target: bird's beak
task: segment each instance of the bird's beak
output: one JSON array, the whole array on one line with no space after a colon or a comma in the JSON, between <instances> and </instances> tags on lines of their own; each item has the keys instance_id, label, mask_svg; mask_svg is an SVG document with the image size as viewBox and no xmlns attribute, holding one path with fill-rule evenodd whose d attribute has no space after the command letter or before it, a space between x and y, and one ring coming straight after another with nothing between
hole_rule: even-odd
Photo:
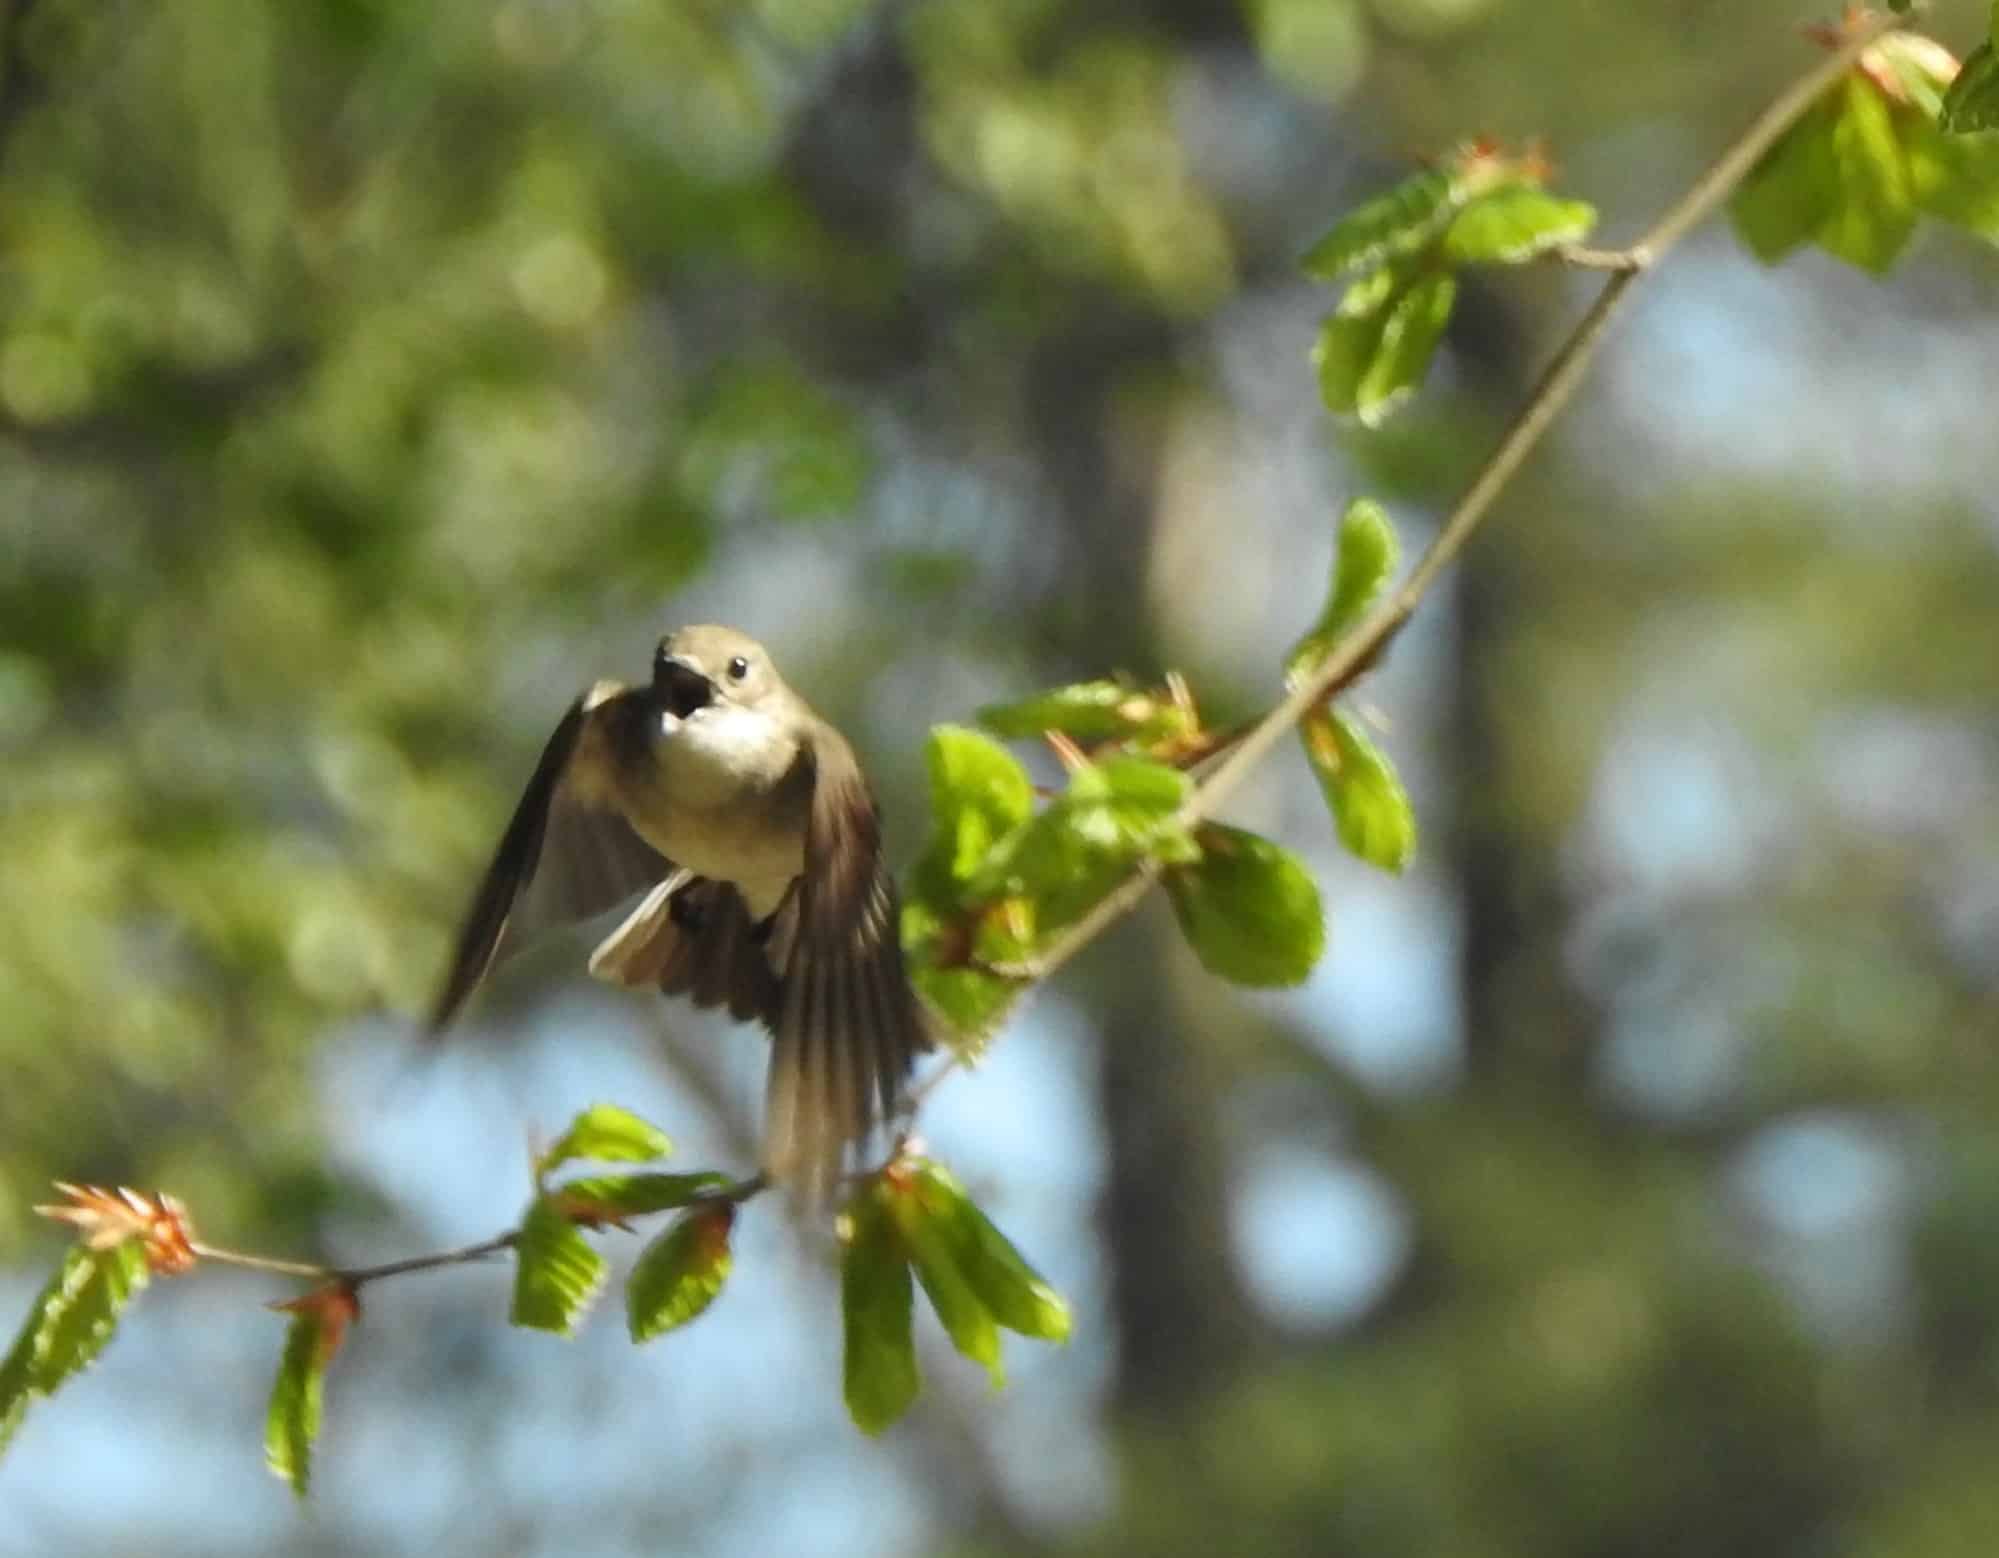
<instances>
[{"instance_id":1,"label":"bird's beak","mask_svg":"<svg viewBox=\"0 0 1999 1558\"><path fill-rule=\"evenodd\" d=\"M713 702L715 688L708 676L682 657L676 656L658 661L655 671L654 689L666 711L682 719Z\"/></svg>"}]
</instances>

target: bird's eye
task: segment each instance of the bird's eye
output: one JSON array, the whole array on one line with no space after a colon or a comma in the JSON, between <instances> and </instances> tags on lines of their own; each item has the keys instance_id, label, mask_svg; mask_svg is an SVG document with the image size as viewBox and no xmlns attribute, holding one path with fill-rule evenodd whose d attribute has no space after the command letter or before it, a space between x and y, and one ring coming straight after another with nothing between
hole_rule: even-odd
<instances>
[{"instance_id":1,"label":"bird's eye","mask_svg":"<svg viewBox=\"0 0 1999 1558\"><path fill-rule=\"evenodd\" d=\"M735 681L741 681L747 676L749 669L749 664L746 658L740 655L734 657L728 662L727 671L730 678Z\"/></svg>"}]
</instances>

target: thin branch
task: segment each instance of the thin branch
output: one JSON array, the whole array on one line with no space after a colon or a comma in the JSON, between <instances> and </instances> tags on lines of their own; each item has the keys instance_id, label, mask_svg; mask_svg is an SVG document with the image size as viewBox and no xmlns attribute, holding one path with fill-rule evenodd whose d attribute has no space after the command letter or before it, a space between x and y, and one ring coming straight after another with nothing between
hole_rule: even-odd
<instances>
[{"instance_id":1,"label":"thin branch","mask_svg":"<svg viewBox=\"0 0 1999 1558\"><path fill-rule=\"evenodd\" d=\"M1545 258L1573 268L1615 271L1629 271L1643 268L1644 259L1632 250L1598 249L1573 244L1561 246L1549 252Z\"/></svg>"},{"instance_id":2,"label":"thin branch","mask_svg":"<svg viewBox=\"0 0 1999 1558\"><path fill-rule=\"evenodd\" d=\"M332 1269L317 1264L292 1261L231 1250L194 1240L189 1248L201 1260L272 1274L312 1280L331 1280L335 1274Z\"/></svg>"},{"instance_id":3,"label":"thin branch","mask_svg":"<svg viewBox=\"0 0 1999 1558\"><path fill-rule=\"evenodd\" d=\"M374 1281L411 1272L476 1262L513 1247L521 1236L514 1230L473 1244L365 1267L344 1268L292 1261L241 1252L197 1242L192 1247L195 1255L204 1260L266 1273L334 1284L353 1292Z\"/></svg>"},{"instance_id":4,"label":"thin branch","mask_svg":"<svg viewBox=\"0 0 1999 1558\"><path fill-rule=\"evenodd\" d=\"M199 1259L265 1273L333 1284L354 1293L367 1284L391 1277L450 1266L476 1263L516 1247L523 1232L519 1227L475 1243L368 1266L339 1267L267 1257L197 1242L190 1247ZM694 1194L679 1208L739 1204L767 1190L769 1182L762 1173Z\"/></svg>"}]
</instances>

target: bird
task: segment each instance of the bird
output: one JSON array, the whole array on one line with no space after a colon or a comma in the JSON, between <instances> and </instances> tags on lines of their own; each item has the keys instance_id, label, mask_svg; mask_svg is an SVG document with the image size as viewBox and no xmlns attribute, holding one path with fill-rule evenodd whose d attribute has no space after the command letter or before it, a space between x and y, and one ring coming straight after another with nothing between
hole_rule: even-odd
<instances>
[{"instance_id":1,"label":"bird","mask_svg":"<svg viewBox=\"0 0 1999 1558\"><path fill-rule=\"evenodd\" d=\"M854 1149L898 1112L915 1059L936 1041L902 958L896 885L884 859L880 811L850 742L782 679L764 646L737 629L709 624L683 627L659 639L647 684L600 680L574 701L550 737L472 900L427 1026L440 1037L501 957L545 927L595 917L637 896L635 905L588 958L592 975L628 987L651 987L765 1026L771 1037L760 1170L814 1202L828 1198Z\"/></svg>"}]
</instances>

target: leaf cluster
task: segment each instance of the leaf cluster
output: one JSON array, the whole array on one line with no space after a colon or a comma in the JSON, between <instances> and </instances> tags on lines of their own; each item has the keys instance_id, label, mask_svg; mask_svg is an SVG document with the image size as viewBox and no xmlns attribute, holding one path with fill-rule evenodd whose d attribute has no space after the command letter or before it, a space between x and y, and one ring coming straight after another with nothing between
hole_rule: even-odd
<instances>
[{"instance_id":1,"label":"leaf cluster","mask_svg":"<svg viewBox=\"0 0 1999 1558\"><path fill-rule=\"evenodd\" d=\"M1037 809L1035 788L1023 764L987 733L956 725L935 728L927 745L933 828L904 909L903 936L918 987L972 1055L1015 998L1036 957L1140 867L1160 875L1190 946L1207 969L1239 985L1295 986L1315 967L1325 944L1324 913L1315 881L1294 854L1266 838L1207 820L1188 766L1226 748L1232 737L1207 730L1183 681L1155 689L1111 678L1063 686L979 711L980 724L998 736L1045 738L1065 761L1068 785ZM1324 791L1342 842L1363 860L1392 872L1404 869L1416 844L1413 810L1391 762L1352 716L1325 703L1299 727L1306 755ZM1343 515L1326 605L1285 661L1292 684L1308 675L1378 598L1397 564L1399 548L1391 520L1379 504L1359 499Z\"/></svg>"},{"instance_id":2,"label":"leaf cluster","mask_svg":"<svg viewBox=\"0 0 1999 1558\"><path fill-rule=\"evenodd\" d=\"M1894 32L1864 52L1855 67L1784 135L1737 190L1730 209L1736 232L1759 259L1771 265L1810 244L1871 273L1884 274L1904 252L1924 215L1961 228L1989 242L1999 241L1999 136L1963 133L1999 126L1999 91L1995 91L1989 43L1961 68L1946 49L1921 36Z\"/></svg>"},{"instance_id":3,"label":"leaf cluster","mask_svg":"<svg viewBox=\"0 0 1999 1558\"><path fill-rule=\"evenodd\" d=\"M1449 322L1457 294L1459 270L1472 265L1519 265L1584 239L1596 223L1596 209L1586 202L1560 197L1546 190L1547 164L1537 152L1512 155L1489 141L1469 143L1343 217L1303 256L1303 269L1316 280L1347 283L1342 301L1320 329L1313 353L1323 400L1330 411L1371 428L1382 424L1420 385Z\"/></svg>"},{"instance_id":4,"label":"leaf cluster","mask_svg":"<svg viewBox=\"0 0 1999 1558\"><path fill-rule=\"evenodd\" d=\"M921 1379L913 1337L914 1287L920 1285L955 1350L983 1367L995 1390L1004 1386L999 1332L1004 1329L1042 1341L1066 1342L1072 1325L1067 1305L974 1204L948 1169L926 1157L904 1156L869 1177L849 1200L843 1215L841 1273L844 1390L850 1416L866 1432L877 1435L901 1417L918 1394Z\"/></svg>"}]
</instances>

